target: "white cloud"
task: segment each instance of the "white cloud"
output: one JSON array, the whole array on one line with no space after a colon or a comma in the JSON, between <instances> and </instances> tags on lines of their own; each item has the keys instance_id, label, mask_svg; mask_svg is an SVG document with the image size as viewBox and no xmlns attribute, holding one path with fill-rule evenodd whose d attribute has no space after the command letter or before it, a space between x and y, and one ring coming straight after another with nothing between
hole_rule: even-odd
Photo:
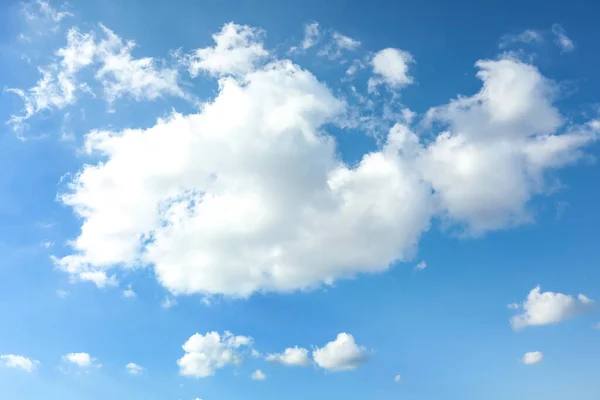
<instances>
[{"instance_id":1,"label":"white cloud","mask_svg":"<svg viewBox=\"0 0 600 400\"><path fill-rule=\"evenodd\" d=\"M393 89L399 89L413 83L413 78L409 74L409 65L415 61L410 53L399 49L391 48L386 48L376 53L371 62L375 76L369 79L368 83L370 92L374 91L377 85L383 83Z\"/></svg>"},{"instance_id":2,"label":"white cloud","mask_svg":"<svg viewBox=\"0 0 600 400\"><path fill-rule=\"evenodd\" d=\"M538 351L534 352L529 352L525 353L522 359L522 363L526 365L533 365L538 363L542 361L543 357L543 353Z\"/></svg>"},{"instance_id":3,"label":"white cloud","mask_svg":"<svg viewBox=\"0 0 600 400\"><path fill-rule=\"evenodd\" d=\"M254 380L264 380L268 377L259 369L258 369L252 373L251 378Z\"/></svg>"},{"instance_id":4,"label":"white cloud","mask_svg":"<svg viewBox=\"0 0 600 400\"><path fill-rule=\"evenodd\" d=\"M301 45L302 49L306 50L314 46L318 42L320 34L319 28L319 24L316 22L312 22L305 25L304 30L304 38Z\"/></svg>"},{"instance_id":5,"label":"white cloud","mask_svg":"<svg viewBox=\"0 0 600 400\"><path fill-rule=\"evenodd\" d=\"M426 269L427 265L425 261L420 261L414 268L414 270L418 271L422 271L422 270Z\"/></svg>"},{"instance_id":6,"label":"white cloud","mask_svg":"<svg viewBox=\"0 0 600 400\"><path fill-rule=\"evenodd\" d=\"M132 285L130 283L127 288L123 293L124 297L128 298L132 298L136 297L136 292L132 289Z\"/></svg>"},{"instance_id":7,"label":"white cloud","mask_svg":"<svg viewBox=\"0 0 600 400\"><path fill-rule=\"evenodd\" d=\"M190 337L182 347L185 353L177 362L181 375L196 378L204 378L215 374L216 370L232 364L236 365L242 362L243 357L240 351L240 347L248 347L252 345L252 338L244 336L235 336L227 331L221 335L217 332L209 332L204 335L197 333Z\"/></svg>"},{"instance_id":8,"label":"white cloud","mask_svg":"<svg viewBox=\"0 0 600 400\"><path fill-rule=\"evenodd\" d=\"M118 282L115 275L108 276L104 271L93 270L91 271L82 271L76 275L71 274L71 278L75 278L75 280L91 282L95 284L99 288L103 288L107 287L118 286Z\"/></svg>"},{"instance_id":9,"label":"white cloud","mask_svg":"<svg viewBox=\"0 0 600 400\"><path fill-rule=\"evenodd\" d=\"M422 124L431 140L423 141L408 127L414 115L390 129L378 149L364 155L358 164L348 165L339 159L334 137L327 132L329 123L342 120L349 107L308 71L286 60L239 69L240 76L220 78L218 94L192 115L175 114L147 129L128 129L120 132L93 131L86 135L85 151L101 157L102 163L84 166L59 197L82 219L81 233L72 243L72 252L55 261L58 268L75 277L143 265L152 267L160 283L174 295L198 293L245 297L257 292L284 292L313 288L362 273L383 272L396 262L412 260L419 238L434 217L442 217L447 225L474 235L533 221L527 206L535 195L548 193L546 178L551 171L580 159L584 147L597 139L600 121L568 126L553 102L559 92L534 66L505 57L495 60L481 60L476 64L483 87L479 92L431 109ZM395 49L386 49L399 64L380 62L379 77L395 87L410 82L404 54ZM239 25L232 33L244 36Z\"/></svg>"},{"instance_id":10,"label":"white cloud","mask_svg":"<svg viewBox=\"0 0 600 400\"><path fill-rule=\"evenodd\" d=\"M347 333L340 333L335 340L328 343L323 348L318 348L313 351L313 358L318 366L327 370L336 371L346 371L355 369L368 360L369 354L366 348L356 344L353 336Z\"/></svg>"},{"instance_id":11,"label":"white cloud","mask_svg":"<svg viewBox=\"0 0 600 400\"><path fill-rule=\"evenodd\" d=\"M334 30L332 34L331 42L327 44L324 48L320 50L318 54L322 56L325 56L333 60L341 57L343 51L350 51L355 50L361 45L360 41L353 39L342 34Z\"/></svg>"},{"instance_id":12,"label":"white cloud","mask_svg":"<svg viewBox=\"0 0 600 400\"><path fill-rule=\"evenodd\" d=\"M68 296L69 292L64 290L57 290L56 293L59 298L66 298Z\"/></svg>"},{"instance_id":13,"label":"white cloud","mask_svg":"<svg viewBox=\"0 0 600 400\"><path fill-rule=\"evenodd\" d=\"M534 30L528 29L519 34L509 34L502 37L499 47L501 48L505 48L514 43L524 43L528 44L533 43L540 43L544 41L544 38L541 32Z\"/></svg>"},{"instance_id":14,"label":"white cloud","mask_svg":"<svg viewBox=\"0 0 600 400\"><path fill-rule=\"evenodd\" d=\"M400 375L396 375L394 378L394 382L401 382L401 377Z\"/></svg>"},{"instance_id":15,"label":"white cloud","mask_svg":"<svg viewBox=\"0 0 600 400\"><path fill-rule=\"evenodd\" d=\"M40 365L39 361L31 359L27 357L20 355L6 354L8 355L0 355L0 366L11 368L20 369L27 372L32 372L39 363Z\"/></svg>"},{"instance_id":16,"label":"white cloud","mask_svg":"<svg viewBox=\"0 0 600 400\"><path fill-rule=\"evenodd\" d=\"M42 246L47 249L48 249L54 246L55 243L52 241L46 241L42 243Z\"/></svg>"},{"instance_id":17,"label":"white cloud","mask_svg":"<svg viewBox=\"0 0 600 400\"><path fill-rule=\"evenodd\" d=\"M566 34L565 30L558 24L554 24L552 27L552 32L555 36L555 43L560 47L562 52L572 52L575 48L575 44Z\"/></svg>"},{"instance_id":18,"label":"white cloud","mask_svg":"<svg viewBox=\"0 0 600 400\"><path fill-rule=\"evenodd\" d=\"M167 95L178 97L186 97L183 91L178 85L178 70L157 65L156 60L151 57L136 58L131 55L136 43L132 41L125 42L112 31L104 26L100 25L107 38L99 42L97 53L101 63L100 67L96 72L96 78L103 86L106 99L111 102L121 97L129 96L139 101L144 100L152 100Z\"/></svg>"},{"instance_id":19,"label":"white cloud","mask_svg":"<svg viewBox=\"0 0 600 400\"><path fill-rule=\"evenodd\" d=\"M162 309L163 308L170 308L176 305L177 305L177 303L176 299L173 298L166 296L161 304Z\"/></svg>"},{"instance_id":20,"label":"white cloud","mask_svg":"<svg viewBox=\"0 0 600 400\"><path fill-rule=\"evenodd\" d=\"M572 296L560 293L548 292L542 292L539 285L531 290L527 298L522 305L523 312L510 318L510 322L514 330L519 330L529 326L537 326L560 323L582 313L589 311L595 302L581 293L575 298Z\"/></svg>"},{"instance_id":21,"label":"white cloud","mask_svg":"<svg viewBox=\"0 0 600 400\"><path fill-rule=\"evenodd\" d=\"M62 20L68 17L74 16L71 12L64 10L61 11L54 9L48 1L40 0L35 1L26 3L22 3L22 12L25 19L27 21L37 34L43 34L45 29L55 32L57 31Z\"/></svg>"},{"instance_id":22,"label":"white cloud","mask_svg":"<svg viewBox=\"0 0 600 400\"><path fill-rule=\"evenodd\" d=\"M61 270L77 275L92 267L106 269L116 264L137 265L140 261L154 265L159 281L173 293L197 293L245 296L257 291L286 291L312 287L360 272L384 271L394 261L410 257L420 234L429 225L429 190L398 154L401 145L392 142L382 150L366 155L358 166L352 168L337 160L334 140L319 128L343 111L343 105L312 74L288 62L277 62L247 76L244 86L231 79L222 80L220 93L213 103L206 104L201 113L188 116L175 115L147 131L129 130L121 133L93 132L87 136L86 147L107 157L106 163L86 167L70 185L71 190L60 197L85 220L81 235L74 242L74 253L56 261Z\"/></svg>"},{"instance_id":23,"label":"white cloud","mask_svg":"<svg viewBox=\"0 0 600 400\"><path fill-rule=\"evenodd\" d=\"M423 178L432 184L439 208L454 221L462 221L470 233L477 234L490 230L504 228L532 221L527 205L534 195L546 192L545 178L548 173L555 169L575 161L581 156L581 148L597 139L599 124L595 122L563 129L563 119L558 110L552 103L557 93L554 84L543 77L535 67L510 58L503 58L493 61L478 61L476 65L479 69L477 75L484 83L480 92L470 97L460 97L445 106L432 109L428 112L428 119L448 125L448 131L442 133L423 152L418 162Z\"/></svg>"},{"instance_id":24,"label":"white cloud","mask_svg":"<svg viewBox=\"0 0 600 400\"><path fill-rule=\"evenodd\" d=\"M515 310L519 309L519 304L515 303L510 303L512 304L508 304L507 307L508 309Z\"/></svg>"},{"instance_id":25,"label":"white cloud","mask_svg":"<svg viewBox=\"0 0 600 400\"><path fill-rule=\"evenodd\" d=\"M44 110L61 109L75 104L80 93L91 93L90 82L80 82L79 72L86 68L93 68L95 72L95 79L102 87L105 99L111 104L118 98L129 96L136 100L151 100L167 95L182 97L187 97L178 84L178 70L156 65L158 61L151 57L135 58L131 53L135 46L133 41L125 42L112 31L104 26L100 25L104 38L96 41L96 32L82 33L74 27L67 32L67 45L55 51L56 60L45 67L38 68L42 76L36 85L26 91L16 88L8 88L7 91L17 95L23 99L24 107L22 115L13 115L9 121L16 130L22 129L24 123L34 115Z\"/></svg>"},{"instance_id":26,"label":"white cloud","mask_svg":"<svg viewBox=\"0 0 600 400\"><path fill-rule=\"evenodd\" d=\"M307 366L311 364L311 360L307 349L296 346L292 348L286 348L283 353L268 354L265 358L267 361L274 362L284 365L289 366Z\"/></svg>"},{"instance_id":27,"label":"white cloud","mask_svg":"<svg viewBox=\"0 0 600 400\"><path fill-rule=\"evenodd\" d=\"M125 368L126 368L127 372L128 373L132 375L140 375L144 372L144 368L141 366L135 363L131 362L132 363L128 363Z\"/></svg>"},{"instance_id":28,"label":"white cloud","mask_svg":"<svg viewBox=\"0 0 600 400\"><path fill-rule=\"evenodd\" d=\"M100 368L101 366L100 364L96 364L96 359L91 357L88 353L68 353L62 357L63 362L64 362L77 366L77 367L86 369L94 367Z\"/></svg>"},{"instance_id":29,"label":"white cloud","mask_svg":"<svg viewBox=\"0 0 600 400\"><path fill-rule=\"evenodd\" d=\"M245 25L239 25L231 22L226 24L222 27L221 31L212 36L216 46L198 49L188 58L189 68L189 72L192 77L197 76L201 71L217 77L227 75L241 76L254 70L259 62L270 54L263 47L262 39L264 35L264 31Z\"/></svg>"}]
</instances>

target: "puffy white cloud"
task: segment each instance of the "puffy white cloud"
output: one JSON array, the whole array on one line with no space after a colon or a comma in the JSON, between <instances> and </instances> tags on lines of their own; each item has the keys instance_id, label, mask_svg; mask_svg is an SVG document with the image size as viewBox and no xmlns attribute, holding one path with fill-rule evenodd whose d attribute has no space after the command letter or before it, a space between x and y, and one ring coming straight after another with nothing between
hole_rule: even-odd
<instances>
[{"instance_id":1,"label":"puffy white cloud","mask_svg":"<svg viewBox=\"0 0 600 400\"><path fill-rule=\"evenodd\" d=\"M306 348L296 347L290 348L286 348L283 353L268 354L265 358L267 361L274 362L284 365L289 366L307 366L311 364L309 352Z\"/></svg>"},{"instance_id":2,"label":"puffy white cloud","mask_svg":"<svg viewBox=\"0 0 600 400\"><path fill-rule=\"evenodd\" d=\"M216 76L232 75L241 76L254 70L259 62L270 54L264 49L262 41L264 34L262 30L245 25L239 25L232 22L226 24L222 27L221 31L213 35L215 46L195 50L188 60L189 66L189 72L191 76L195 77L201 72L205 72L211 75Z\"/></svg>"},{"instance_id":3,"label":"puffy white cloud","mask_svg":"<svg viewBox=\"0 0 600 400\"><path fill-rule=\"evenodd\" d=\"M542 292L539 285L530 291L522 306L523 312L510 318L510 322L514 330L519 330L529 326L536 326L560 323L582 313L589 311L595 302L581 293L576 298L570 295L566 295L561 293L547 292Z\"/></svg>"},{"instance_id":4,"label":"puffy white cloud","mask_svg":"<svg viewBox=\"0 0 600 400\"><path fill-rule=\"evenodd\" d=\"M419 271L421 271L427 268L427 265L425 261L420 261L414 268L414 270Z\"/></svg>"},{"instance_id":5,"label":"puffy white cloud","mask_svg":"<svg viewBox=\"0 0 600 400\"><path fill-rule=\"evenodd\" d=\"M20 369L27 372L32 372L39 363L40 365L39 361L31 359L27 357L20 355L6 354L8 355L0 355L0 366L11 368Z\"/></svg>"},{"instance_id":6,"label":"puffy white cloud","mask_svg":"<svg viewBox=\"0 0 600 400\"><path fill-rule=\"evenodd\" d=\"M370 93L374 90L377 85L382 83L393 89L399 89L413 83L413 79L409 72L409 65L415 62L410 53L399 49L391 48L386 48L376 53L371 62L375 76L370 79L368 83Z\"/></svg>"},{"instance_id":7,"label":"puffy white cloud","mask_svg":"<svg viewBox=\"0 0 600 400\"><path fill-rule=\"evenodd\" d=\"M394 382L399 383L397 382L401 382L401 377L400 375L396 375L394 378Z\"/></svg>"},{"instance_id":8,"label":"puffy white cloud","mask_svg":"<svg viewBox=\"0 0 600 400\"><path fill-rule=\"evenodd\" d=\"M538 351L534 352L529 352L525 353L522 359L522 363L526 365L533 365L538 363L542 361L543 357L543 353Z\"/></svg>"},{"instance_id":9,"label":"puffy white cloud","mask_svg":"<svg viewBox=\"0 0 600 400\"><path fill-rule=\"evenodd\" d=\"M382 272L398 261L408 261L414 256L419 237L429 226L431 218L441 216L449 226L462 228L466 234L479 234L533 221L527 205L535 195L547 193L546 176L553 170L580 159L584 147L598 138L600 121L568 126L553 102L558 89L533 66L512 58L502 57L496 60L481 60L476 64L483 87L476 95L460 97L427 113L424 126L433 140L422 141L410 128L414 115L409 112L386 134L377 150L365 154L357 165L348 165L338 158L334 137L326 132L329 124L343 119L349 104L335 97L313 74L286 60L257 65L251 59L242 70L221 69L231 75L220 78L218 95L191 115L175 114L146 130L92 131L86 136L85 151L100 156L103 162L83 167L59 198L84 221L68 255L55 259L56 265L77 279L118 269L151 265L160 283L173 294L192 293L246 296L256 292L285 292L317 287L362 273ZM406 67L408 56L394 48L373 58L379 79L387 79L393 87L411 82ZM254 28L230 25L215 36L218 52L234 51L256 45ZM404 67L381 61L400 57ZM237 45L227 47L222 36Z\"/></svg>"},{"instance_id":10,"label":"puffy white cloud","mask_svg":"<svg viewBox=\"0 0 600 400\"><path fill-rule=\"evenodd\" d=\"M132 289L132 285L130 283L127 288L123 292L123 296L127 298L132 298L136 297L136 292Z\"/></svg>"},{"instance_id":11,"label":"puffy white cloud","mask_svg":"<svg viewBox=\"0 0 600 400\"><path fill-rule=\"evenodd\" d=\"M140 375L144 372L144 368L141 366L135 363L131 362L132 363L128 363L125 367L128 373L132 375Z\"/></svg>"},{"instance_id":12,"label":"puffy white cloud","mask_svg":"<svg viewBox=\"0 0 600 400\"><path fill-rule=\"evenodd\" d=\"M68 353L62 357L63 362L71 364L76 366L80 368L85 368L85 369L93 367L101 368L101 364L96 364L96 359L91 357L88 353L80 353Z\"/></svg>"},{"instance_id":13,"label":"puffy white cloud","mask_svg":"<svg viewBox=\"0 0 600 400\"><path fill-rule=\"evenodd\" d=\"M318 366L327 370L336 371L346 371L355 369L369 359L369 352L365 347L356 345L353 335L346 333L340 333L335 340L328 343L323 348L318 348L313 351L313 358Z\"/></svg>"},{"instance_id":14,"label":"puffy white cloud","mask_svg":"<svg viewBox=\"0 0 600 400\"><path fill-rule=\"evenodd\" d=\"M568 128L561 134L557 134L563 123L560 113L552 104L556 92L553 84L542 76L534 66L509 58L502 58L498 60L477 62L478 76L484 83L480 92L470 97L460 97L445 106L432 109L428 112L428 119L448 124L448 131L442 133L423 151L419 160L419 168L424 179L431 183L439 208L454 221L462 221L471 233L478 234L488 230L504 228L532 221L527 206L533 195L546 192L545 177L549 171L576 161L581 155L581 148L597 139L600 126L596 120L587 124Z\"/></svg>"},{"instance_id":15,"label":"puffy white cloud","mask_svg":"<svg viewBox=\"0 0 600 400\"><path fill-rule=\"evenodd\" d=\"M252 373L251 378L254 380L265 380L267 377L259 368Z\"/></svg>"},{"instance_id":16,"label":"puffy white cloud","mask_svg":"<svg viewBox=\"0 0 600 400\"><path fill-rule=\"evenodd\" d=\"M555 43L560 47L562 52L572 52L575 48L575 44L566 34L565 30L558 24L554 24L552 27L552 31L555 36Z\"/></svg>"},{"instance_id":17,"label":"puffy white cloud","mask_svg":"<svg viewBox=\"0 0 600 400\"><path fill-rule=\"evenodd\" d=\"M390 144L382 150L365 155L357 167L349 167L337 159L334 140L321 131L321 126L343 111L343 105L312 74L288 62L276 62L247 76L245 86L232 79L221 80L221 92L213 102L205 105L202 112L185 117L177 114L146 131L92 132L87 137L87 149L105 155L106 163L85 167L70 184L70 191L60 197L85 220L81 234L74 242L74 253L57 260L58 267L76 276L90 269L106 269L118 264L126 267L146 263L154 266L159 281L173 293L216 293L245 296L257 291L286 291L312 287L360 272L384 271L394 261L410 258L419 236L429 223L429 189L399 154L402 148L401 136L414 134L393 131Z\"/></svg>"},{"instance_id":18,"label":"puffy white cloud","mask_svg":"<svg viewBox=\"0 0 600 400\"><path fill-rule=\"evenodd\" d=\"M216 370L232 364L237 365L244 359L239 349L242 347L248 347L252 345L252 338L244 336L235 336L231 333L226 331L223 335L213 331L209 332L204 335L197 333L190 337L182 347L185 353L177 362L181 375L196 378L202 378L214 375Z\"/></svg>"},{"instance_id":19,"label":"puffy white cloud","mask_svg":"<svg viewBox=\"0 0 600 400\"><path fill-rule=\"evenodd\" d=\"M505 48L514 43L527 43L525 44L534 43L540 43L544 41L544 35L538 31L530 29L528 29L519 34L512 34L504 35L501 40L499 46L501 48Z\"/></svg>"}]
</instances>

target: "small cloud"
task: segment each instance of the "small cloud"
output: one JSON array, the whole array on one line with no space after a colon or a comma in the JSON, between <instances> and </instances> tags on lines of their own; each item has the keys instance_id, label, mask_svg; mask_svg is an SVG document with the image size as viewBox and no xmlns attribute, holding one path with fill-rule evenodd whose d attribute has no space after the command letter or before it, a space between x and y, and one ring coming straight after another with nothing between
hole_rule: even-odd
<instances>
[{"instance_id":1,"label":"small cloud","mask_svg":"<svg viewBox=\"0 0 600 400\"><path fill-rule=\"evenodd\" d=\"M600 322L598 322L593 325L593 329L600 330Z\"/></svg>"},{"instance_id":2,"label":"small cloud","mask_svg":"<svg viewBox=\"0 0 600 400\"><path fill-rule=\"evenodd\" d=\"M296 346L292 348L286 348L283 353L279 353L269 354L265 357L266 361L278 363L287 366L307 366L311 364L311 360L307 349Z\"/></svg>"},{"instance_id":3,"label":"small cloud","mask_svg":"<svg viewBox=\"0 0 600 400\"><path fill-rule=\"evenodd\" d=\"M418 263L414 268L415 271L424 271L422 270L426 269L427 265L425 261L422 261Z\"/></svg>"},{"instance_id":4,"label":"small cloud","mask_svg":"<svg viewBox=\"0 0 600 400\"><path fill-rule=\"evenodd\" d=\"M508 309L515 310L519 308L519 305L516 303L510 303L512 304L508 304L507 307Z\"/></svg>"},{"instance_id":5,"label":"small cloud","mask_svg":"<svg viewBox=\"0 0 600 400\"><path fill-rule=\"evenodd\" d=\"M60 298L66 298L70 292L63 290L60 289L56 291L56 295Z\"/></svg>"},{"instance_id":6,"label":"small cloud","mask_svg":"<svg viewBox=\"0 0 600 400\"><path fill-rule=\"evenodd\" d=\"M182 347L185 353L177 362L180 369L179 375L196 378L205 378L213 375L220 369L230 365L238 365L243 361L243 356L240 350L243 346L247 349L251 348L253 338L246 336L237 336L226 330L223 334L214 331L208 332L204 335L197 333L193 335L184 343Z\"/></svg>"},{"instance_id":7,"label":"small cloud","mask_svg":"<svg viewBox=\"0 0 600 400\"><path fill-rule=\"evenodd\" d=\"M268 377L259 369L255 370L251 376L251 378L254 380L264 380Z\"/></svg>"},{"instance_id":8,"label":"small cloud","mask_svg":"<svg viewBox=\"0 0 600 400\"><path fill-rule=\"evenodd\" d=\"M526 365L534 365L542 361L543 357L543 353L538 351L534 352L529 352L525 353L522 359L522 363Z\"/></svg>"},{"instance_id":9,"label":"small cloud","mask_svg":"<svg viewBox=\"0 0 600 400\"><path fill-rule=\"evenodd\" d=\"M87 271L79 273L78 278L82 281L88 281L94 283L98 288L102 288L110 286L118 286L118 282L115 275L109 276L103 271Z\"/></svg>"},{"instance_id":10,"label":"small cloud","mask_svg":"<svg viewBox=\"0 0 600 400\"><path fill-rule=\"evenodd\" d=\"M52 241L46 241L42 243L42 246L47 249L48 249L54 246L55 243Z\"/></svg>"},{"instance_id":11,"label":"small cloud","mask_svg":"<svg viewBox=\"0 0 600 400\"><path fill-rule=\"evenodd\" d=\"M48 1L40 0L22 4L22 14L29 23L45 24L37 28L45 26L52 31L56 32L60 23L64 18L73 16L72 12L64 11L59 11L53 8Z\"/></svg>"},{"instance_id":12,"label":"small cloud","mask_svg":"<svg viewBox=\"0 0 600 400\"><path fill-rule=\"evenodd\" d=\"M349 51L356 50L360 46L361 42L344 35L336 31L332 32L332 39L324 48L319 51L318 55L327 57L332 60L336 59L341 57L343 51Z\"/></svg>"},{"instance_id":13,"label":"small cloud","mask_svg":"<svg viewBox=\"0 0 600 400\"><path fill-rule=\"evenodd\" d=\"M123 296L127 298L132 298L136 297L136 292L132 289L132 285L130 284L129 284L127 289L123 291Z\"/></svg>"},{"instance_id":14,"label":"small cloud","mask_svg":"<svg viewBox=\"0 0 600 400\"><path fill-rule=\"evenodd\" d=\"M312 22L305 25L304 30L304 38L301 44L301 49L306 50L314 46L318 42L320 34L319 25L317 22Z\"/></svg>"},{"instance_id":15,"label":"small cloud","mask_svg":"<svg viewBox=\"0 0 600 400\"><path fill-rule=\"evenodd\" d=\"M251 349L251 356L255 358L261 358L262 356L262 354L258 351L255 349Z\"/></svg>"},{"instance_id":16,"label":"small cloud","mask_svg":"<svg viewBox=\"0 0 600 400\"><path fill-rule=\"evenodd\" d=\"M561 48L561 52L572 52L575 48L575 43L566 35L566 31L558 24L554 24L552 27L552 32L555 36L555 43Z\"/></svg>"},{"instance_id":17,"label":"small cloud","mask_svg":"<svg viewBox=\"0 0 600 400\"><path fill-rule=\"evenodd\" d=\"M144 369L143 367L135 363L131 362L132 363L128 363L125 368L126 368L127 372L128 373L132 375L139 375L143 373Z\"/></svg>"},{"instance_id":18,"label":"small cloud","mask_svg":"<svg viewBox=\"0 0 600 400\"><path fill-rule=\"evenodd\" d=\"M593 309L594 301L581 293L576 298L570 295L566 295L561 293L547 292L542 292L539 285L532 289L523 304L516 308L523 308L523 313L511 317L510 322L513 330L517 331L529 326L539 326L560 323Z\"/></svg>"},{"instance_id":19,"label":"small cloud","mask_svg":"<svg viewBox=\"0 0 600 400\"><path fill-rule=\"evenodd\" d=\"M93 367L100 368L102 364L96 364L96 359L91 357L88 353L80 352L82 353L69 353L63 356L62 357L62 361L68 364L73 365L82 369L88 369Z\"/></svg>"},{"instance_id":20,"label":"small cloud","mask_svg":"<svg viewBox=\"0 0 600 400\"><path fill-rule=\"evenodd\" d=\"M20 369L27 372L32 372L35 368L40 362L21 355L7 354L9 355L0 355L0 366L11 368Z\"/></svg>"},{"instance_id":21,"label":"small cloud","mask_svg":"<svg viewBox=\"0 0 600 400\"><path fill-rule=\"evenodd\" d=\"M536 43L540 43L544 41L543 35L539 31L528 29L519 34L508 34L503 36L498 47L505 48L512 44L517 43L523 43L527 44Z\"/></svg>"},{"instance_id":22,"label":"small cloud","mask_svg":"<svg viewBox=\"0 0 600 400\"><path fill-rule=\"evenodd\" d=\"M368 82L368 88L370 93L374 92L379 84L386 84L389 88L397 90L415 82L409 72L409 65L415 62L413 56L408 52L394 48L387 48L376 53L371 62L373 69L374 77L370 78Z\"/></svg>"},{"instance_id":23,"label":"small cloud","mask_svg":"<svg viewBox=\"0 0 600 400\"><path fill-rule=\"evenodd\" d=\"M396 375L394 378L394 382L396 382L396 383L401 381L401 377L400 375Z\"/></svg>"},{"instance_id":24,"label":"small cloud","mask_svg":"<svg viewBox=\"0 0 600 400\"><path fill-rule=\"evenodd\" d=\"M353 370L367 361L369 357L369 353L365 347L357 345L353 336L347 333L339 333L335 340L328 343L323 348L316 348L313 352L313 358L318 366L327 370L334 371L346 371Z\"/></svg>"},{"instance_id":25,"label":"small cloud","mask_svg":"<svg viewBox=\"0 0 600 400\"><path fill-rule=\"evenodd\" d=\"M177 302L175 298L165 297L162 303L161 302L161 307L167 309L177 305Z\"/></svg>"}]
</instances>

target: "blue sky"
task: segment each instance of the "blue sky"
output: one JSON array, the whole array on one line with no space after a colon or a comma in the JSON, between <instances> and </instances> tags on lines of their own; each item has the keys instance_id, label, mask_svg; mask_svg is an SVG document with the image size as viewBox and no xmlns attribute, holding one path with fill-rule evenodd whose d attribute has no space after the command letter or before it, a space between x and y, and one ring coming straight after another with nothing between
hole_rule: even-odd
<instances>
[{"instance_id":1,"label":"blue sky","mask_svg":"<svg viewBox=\"0 0 600 400\"><path fill-rule=\"evenodd\" d=\"M0 117L4 123L0 137L0 397L8 399L125 399L172 400L344 398L477 400L599 398L600 282L597 260L600 132L596 6L588 1L467 2L315 1L179 1L19 2L3 1L0 16Z\"/></svg>"}]
</instances>

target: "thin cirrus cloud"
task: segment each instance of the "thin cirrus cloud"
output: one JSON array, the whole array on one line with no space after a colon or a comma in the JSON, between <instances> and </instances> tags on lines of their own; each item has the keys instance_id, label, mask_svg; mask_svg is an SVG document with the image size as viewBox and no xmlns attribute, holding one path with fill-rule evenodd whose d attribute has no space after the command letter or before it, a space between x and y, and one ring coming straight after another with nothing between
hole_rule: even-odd
<instances>
[{"instance_id":1,"label":"thin cirrus cloud","mask_svg":"<svg viewBox=\"0 0 600 400\"><path fill-rule=\"evenodd\" d=\"M586 312L590 311L595 304L595 302L581 293L576 297L560 293L548 292L542 292L539 285L532 289L525 300L521 305L508 305L512 309L523 309L521 313L514 316L510 319L511 326L516 331L532 326L538 326L561 323Z\"/></svg>"},{"instance_id":2,"label":"thin cirrus cloud","mask_svg":"<svg viewBox=\"0 0 600 400\"><path fill-rule=\"evenodd\" d=\"M139 100L152 100L167 95L181 97L187 96L179 86L177 70L159 66L157 60L150 57L136 58L131 54L136 44L132 41L125 41L104 25L99 24L100 31L81 32L76 28L71 28L67 33L67 46L56 50L56 58L52 63L39 68L41 77L35 85L29 89L9 88L5 90L22 98L25 107L20 115L13 115L9 121L15 130L23 129L23 125L36 114L46 110L63 109L76 103L80 95L94 95L89 83L80 81L80 71L91 68L94 72L95 83L99 84L106 101L110 104L122 97L129 97Z\"/></svg>"},{"instance_id":3,"label":"thin cirrus cloud","mask_svg":"<svg viewBox=\"0 0 600 400\"><path fill-rule=\"evenodd\" d=\"M363 155L359 163L350 165L339 160L335 137L327 132L330 124L346 125L351 112L368 112L335 93L308 70L265 49L263 29L228 22L213 36L214 44L180 56L191 77L200 74L221 80L217 93L196 112L186 115L174 113L145 129L93 130L84 137L84 151L103 160L85 166L68 180L58 199L81 218L81 234L72 240L68 253L52 258L56 266L74 281L90 281L102 288L117 284L116 273L135 265L152 266L159 283L174 295L193 294L247 297L258 292L286 292L312 289L363 273L381 273L397 263L413 260L420 238L437 218L471 236L534 222L529 203L553 189L546 182L548 174L578 161L600 132L600 120L590 119L570 126L556 104L560 88L533 65L506 54L475 62L480 90L429 109L423 116L402 120L380 132L382 146ZM85 91L76 72L94 65L108 99L128 96L142 100L164 95L180 95L177 70L158 66L152 59L134 58L129 54L133 45L103 26L100 40L97 33L70 30L70 43L61 51L46 85L59 93L55 106L61 107ZM415 59L408 50L389 48L378 51L371 58L371 90L383 85L395 93L414 82ZM23 114L28 117L54 104L30 91L22 91L30 110ZM147 84L137 87L120 66L141 70ZM426 128L432 140L423 141L415 132L414 123ZM119 62L105 66L104 58L114 56Z\"/></svg>"}]
</instances>

